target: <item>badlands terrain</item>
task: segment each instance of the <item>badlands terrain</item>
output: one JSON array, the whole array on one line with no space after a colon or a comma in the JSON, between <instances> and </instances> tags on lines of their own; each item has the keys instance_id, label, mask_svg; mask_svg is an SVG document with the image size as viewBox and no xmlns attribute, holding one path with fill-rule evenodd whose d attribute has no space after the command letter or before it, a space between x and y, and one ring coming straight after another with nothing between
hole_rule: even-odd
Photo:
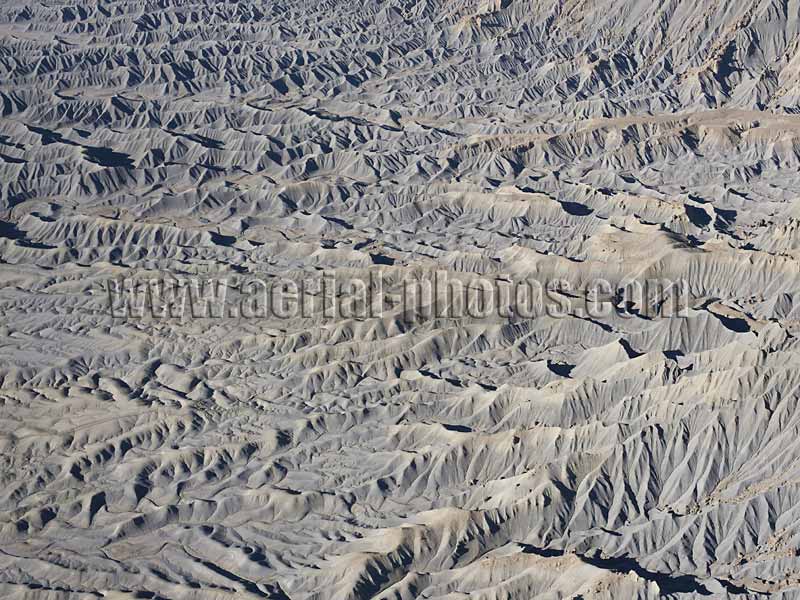
<instances>
[{"instance_id":1,"label":"badlands terrain","mask_svg":"<svg viewBox=\"0 0 800 600\"><path fill-rule=\"evenodd\" d=\"M0 16L0 597L18 599L524 600L538 598L800 598L800 2L796 0L240 0L3 1ZM368 314L241 314L233 288L218 315L127 311L124 281L301 281L322 275L374 284L376 272L385 288ZM390 301L394 291L439 272L454 280L568 282L560 313L446 317ZM682 281L689 297L682 310L657 311L664 298L627 301L609 289L613 312L596 319L578 307L587 282L596 279Z\"/></svg>"}]
</instances>

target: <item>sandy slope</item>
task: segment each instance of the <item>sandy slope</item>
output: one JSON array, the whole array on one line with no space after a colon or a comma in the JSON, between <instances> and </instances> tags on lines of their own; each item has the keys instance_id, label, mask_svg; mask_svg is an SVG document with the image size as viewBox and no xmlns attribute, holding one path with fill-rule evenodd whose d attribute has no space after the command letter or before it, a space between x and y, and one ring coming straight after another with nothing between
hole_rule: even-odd
<instances>
[{"instance_id":1,"label":"sandy slope","mask_svg":"<svg viewBox=\"0 0 800 600\"><path fill-rule=\"evenodd\" d=\"M797 0L677 1L403 1L122 2L5 2L0 8L0 595L6 598L84 598L465 599L800 596L800 340L800 5ZM425 319L387 306L378 317L329 319L318 311L301 318L114 318L108 304L108 281L124 278L258 277L302 279L325 273L368 279L379 270L393 292L406 281L444 271L451 277L565 279L578 288L595 277L686 280L692 300L684 317L639 314L593 319L573 311L562 318Z\"/></svg>"}]
</instances>

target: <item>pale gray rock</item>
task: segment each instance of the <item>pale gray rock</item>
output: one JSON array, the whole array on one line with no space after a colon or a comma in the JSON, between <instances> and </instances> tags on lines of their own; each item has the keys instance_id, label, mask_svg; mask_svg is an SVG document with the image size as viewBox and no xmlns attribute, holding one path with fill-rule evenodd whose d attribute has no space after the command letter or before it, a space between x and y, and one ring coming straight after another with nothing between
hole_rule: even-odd
<instances>
[{"instance_id":1,"label":"pale gray rock","mask_svg":"<svg viewBox=\"0 0 800 600\"><path fill-rule=\"evenodd\" d=\"M0 597L24 599L128 598L345 600L760 597L800 598L800 4L797 0L597 0L400 0L332 1L94 0L86 2L5 2L0 13ZM221 314L115 316L108 290L123 280L301 281L326 274L373 284L377 272L384 284L372 315L242 315L241 290L229 289ZM425 318L388 301L412 281L438 273L460 282L566 281L565 313ZM616 283L654 279L686 282L687 305L663 315L651 312L672 302L664 293L626 305L613 288L600 296L624 309L596 318L579 310L587 284L599 278Z\"/></svg>"}]
</instances>

